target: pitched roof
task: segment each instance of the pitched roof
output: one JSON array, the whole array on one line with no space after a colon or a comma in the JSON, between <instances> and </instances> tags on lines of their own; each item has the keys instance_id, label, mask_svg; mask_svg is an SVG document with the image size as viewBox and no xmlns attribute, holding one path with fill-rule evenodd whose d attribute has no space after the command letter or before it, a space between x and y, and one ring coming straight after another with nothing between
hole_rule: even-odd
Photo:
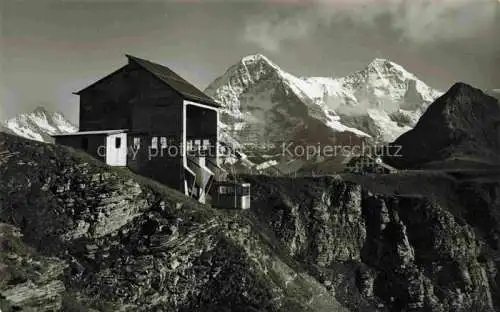
<instances>
[{"instance_id":1,"label":"pitched roof","mask_svg":"<svg viewBox=\"0 0 500 312\"><path fill-rule=\"evenodd\" d=\"M126 54L126 56L129 60L137 64L142 68L149 72L164 83L169 86L180 94L186 99L190 100L218 108L221 106L213 99L187 81L167 67L150 61ZM79 91L73 94L78 94L82 91L121 71L126 66L124 66L119 69Z\"/></svg>"},{"instance_id":2,"label":"pitched roof","mask_svg":"<svg viewBox=\"0 0 500 312\"><path fill-rule=\"evenodd\" d=\"M153 62L130 55L126 55L128 59L133 61L143 68L148 71L175 90L187 99L199 102L216 107L220 107L220 105L215 102L215 100L210 97L187 81L178 75L167 67Z\"/></svg>"}]
</instances>

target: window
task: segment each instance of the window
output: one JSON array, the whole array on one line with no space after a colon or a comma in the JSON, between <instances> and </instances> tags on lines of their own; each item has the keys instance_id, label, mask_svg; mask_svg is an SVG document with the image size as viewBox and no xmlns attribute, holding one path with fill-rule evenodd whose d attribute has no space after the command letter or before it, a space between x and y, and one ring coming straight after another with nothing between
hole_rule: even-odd
<instances>
[{"instance_id":1,"label":"window","mask_svg":"<svg viewBox=\"0 0 500 312\"><path fill-rule=\"evenodd\" d=\"M133 146L135 150L138 150L140 147L140 137L134 137L133 140Z\"/></svg>"},{"instance_id":2,"label":"window","mask_svg":"<svg viewBox=\"0 0 500 312\"><path fill-rule=\"evenodd\" d=\"M234 192L234 188L230 186L220 186L219 189L219 193L224 195L233 194Z\"/></svg>"},{"instance_id":3,"label":"window","mask_svg":"<svg viewBox=\"0 0 500 312\"><path fill-rule=\"evenodd\" d=\"M193 148L193 142L192 140L188 140L186 144L187 145L186 147L188 151L191 151Z\"/></svg>"},{"instance_id":4,"label":"window","mask_svg":"<svg viewBox=\"0 0 500 312\"><path fill-rule=\"evenodd\" d=\"M119 149L121 146L121 139L122 138L118 137L116 138L115 139L115 148Z\"/></svg>"},{"instance_id":5,"label":"window","mask_svg":"<svg viewBox=\"0 0 500 312\"><path fill-rule=\"evenodd\" d=\"M210 141L208 139L204 139L203 142L203 147L204 149L208 149L210 145Z\"/></svg>"},{"instance_id":6,"label":"window","mask_svg":"<svg viewBox=\"0 0 500 312\"><path fill-rule=\"evenodd\" d=\"M196 139L194 142L194 144L197 148L200 147L201 141L200 143L200 139Z\"/></svg>"},{"instance_id":7,"label":"window","mask_svg":"<svg viewBox=\"0 0 500 312\"><path fill-rule=\"evenodd\" d=\"M243 187L239 187L238 192L239 195L245 196L250 195L250 188L247 186L241 186Z\"/></svg>"},{"instance_id":8,"label":"window","mask_svg":"<svg viewBox=\"0 0 500 312\"><path fill-rule=\"evenodd\" d=\"M160 140L161 148L163 149L167 148L167 138L165 137L161 137Z\"/></svg>"},{"instance_id":9,"label":"window","mask_svg":"<svg viewBox=\"0 0 500 312\"><path fill-rule=\"evenodd\" d=\"M158 137L152 137L151 144L151 148L156 149L158 148Z\"/></svg>"}]
</instances>

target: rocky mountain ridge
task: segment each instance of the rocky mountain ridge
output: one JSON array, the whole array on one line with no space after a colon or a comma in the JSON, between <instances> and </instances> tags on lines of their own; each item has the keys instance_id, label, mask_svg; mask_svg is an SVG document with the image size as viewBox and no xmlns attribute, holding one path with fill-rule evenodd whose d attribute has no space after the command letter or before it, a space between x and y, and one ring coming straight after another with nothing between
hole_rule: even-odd
<instances>
[{"instance_id":1,"label":"rocky mountain ridge","mask_svg":"<svg viewBox=\"0 0 500 312\"><path fill-rule=\"evenodd\" d=\"M397 167L406 168L418 168L424 166L464 168L482 166L500 166L500 102L495 98L474 87L461 82L455 84L444 94L440 97L427 109L413 129L403 134L390 145L400 148L401 157L388 157L388 161Z\"/></svg>"}]
</instances>

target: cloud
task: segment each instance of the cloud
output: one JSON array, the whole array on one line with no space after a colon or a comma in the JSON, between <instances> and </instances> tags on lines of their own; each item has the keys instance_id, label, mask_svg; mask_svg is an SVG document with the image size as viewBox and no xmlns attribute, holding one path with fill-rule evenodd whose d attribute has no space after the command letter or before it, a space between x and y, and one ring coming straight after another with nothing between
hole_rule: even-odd
<instances>
[{"instance_id":1,"label":"cloud","mask_svg":"<svg viewBox=\"0 0 500 312\"><path fill-rule=\"evenodd\" d=\"M245 22L244 40L256 44L262 49L274 52L279 51L284 42L292 40L300 40L312 34L321 25L326 26L347 21L365 27L376 27L382 21L399 34L401 38L417 44L422 44L439 41L449 41L472 38L486 32L490 34L494 31L496 9L500 4L499 0L314 0L312 5L298 5L295 12L284 17L270 14L251 18Z\"/></svg>"},{"instance_id":2,"label":"cloud","mask_svg":"<svg viewBox=\"0 0 500 312\"><path fill-rule=\"evenodd\" d=\"M312 29L312 25L309 20L300 19L296 16L288 17L283 19L277 17L262 16L258 17L254 17L246 21L243 39L248 42L253 43L267 51L275 52L279 50L284 42L291 40L295 40L300 39L308 35Z\"/></svg>"},{"instance_id":3,"label":"cloud","mask_svg":"<svg viewBox=\"0 0 500 312\"><path fill-rule=\"evenodd\" d=\"M376 1L362 0L356 0L350 4L341 0L318 0L319 7L328 22L343 17L347 17L352 21L372 25L379 18L384 17L388 19L391 27L395 30L399 31L404 38L415 43L424 43L439 40L453 40L470 38L476 36L483 31L491 30L494 25L495 9L500 3L496 0L380 0Z\"/></svg>"}]
</instances>

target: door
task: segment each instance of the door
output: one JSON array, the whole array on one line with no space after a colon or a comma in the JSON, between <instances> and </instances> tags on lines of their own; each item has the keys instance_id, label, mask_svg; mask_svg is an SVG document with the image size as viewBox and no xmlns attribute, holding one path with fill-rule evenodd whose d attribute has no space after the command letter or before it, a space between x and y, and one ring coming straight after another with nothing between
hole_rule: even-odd
<instances>
[{"instance_id":1,"label":"door","mask_svg":"<svg viewBox=\"0 0 500 312\"><path fill-rule=\"evenodd\" d=\"M126 133L121 133L117 134L111 134L107 136L106 143L106 163L111 166L126 166L127 162L126 163L127 157L127 137Z\"/></svg>"}]
</instances>

